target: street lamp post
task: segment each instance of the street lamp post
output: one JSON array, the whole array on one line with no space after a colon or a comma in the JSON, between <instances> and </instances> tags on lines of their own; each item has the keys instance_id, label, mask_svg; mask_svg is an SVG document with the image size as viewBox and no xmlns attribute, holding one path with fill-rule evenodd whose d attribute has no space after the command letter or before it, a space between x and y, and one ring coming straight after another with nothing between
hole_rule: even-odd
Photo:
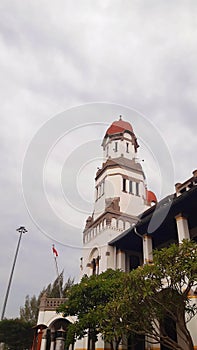
<instances>
[{"instance_id":1,"label":"street lamp post","mask_svg":"<svg viewBox=\"0 0 197 350\"><path fill-rule=\"evenodd\" d=\"M4 318L5 311L7 303L9 293L12 280L17 258L20 244L22 236L22 234L28 232L24 226L20 226L16 231L18 231L20 233L17 246L13 263L10 275L7 289L4 302L2 311L1 320L5 319Z\"/></svg>"}]
</instances>

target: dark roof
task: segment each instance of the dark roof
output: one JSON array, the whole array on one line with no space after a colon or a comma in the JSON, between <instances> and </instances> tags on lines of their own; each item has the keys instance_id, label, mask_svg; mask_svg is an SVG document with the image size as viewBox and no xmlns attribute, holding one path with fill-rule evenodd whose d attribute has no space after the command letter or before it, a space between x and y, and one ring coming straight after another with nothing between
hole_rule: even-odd
<instances>
[{"instance_id":1,"label":"dark roof","mask_svg":"<svg viewBox=\"0 0 197 350\"><path fill-rule=\"evenodd\" d=\"M192 187L192 188L178 196L174 194L166 197L157 204L152 207L144 212L139 216L139 220L137 224L133 227L124 232L116 238L112 240L109 244L117 247L124 250L124 249L129 247L133 250L134 246L138 252L141 245L139 242L144 234L150 234L153 238L153 248L161 246L167 242L178 241L176 223L175 217L180 213L188 218L188 223L190 231L194 230L197 226L197 186Z\"/></svg>"}]
</instances>

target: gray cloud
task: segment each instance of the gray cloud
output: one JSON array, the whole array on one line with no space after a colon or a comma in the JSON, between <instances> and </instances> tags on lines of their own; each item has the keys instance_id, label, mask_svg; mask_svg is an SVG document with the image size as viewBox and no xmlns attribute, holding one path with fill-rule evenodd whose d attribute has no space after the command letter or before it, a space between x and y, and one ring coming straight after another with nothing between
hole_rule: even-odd
<instances>
[{"instance_id":1,"label":"gray cloud","mask_svg":"<svg viewBox=\"0 0 197 350\"><path fill-rule=\"evenodd\" d=\"M26 150L32 138L48 119L70 107L88 102L105 101L131 107L142 113L159 131L169 148L175 169L174 182L184 181L196 167L196 133L197 121L196 114L197 106L196 97L197 89L196 64L197 58L196 13L197 5L196 1L156 1L136 0L130 1L110 0L103 2L86 0L82 1L41 1L16 1L2 0L1 5L0 37L1 107L1 128L0 149L2 170L0 176L2 205L1 206L1 223L0 306L2 303L18 237L15 228L25 224L29 232L23 238L7 309L6 316L10 317L18 314L19 306L23 304L25 295L37 293L55 278L55 270L51 253L52 240L45 236L30 219L23 201L21 182L22 165ZM64 268L66 276L77 276L81 252L77 249L71 251L63 245L56 243L60 252L59 261L60 269ZM65 236L65 227L63 223L54 221L41 210L40 215L45 225L60 237ZM151 171L151 160L144 162L149 187L157 191L160 181ZM71 230L76 242L80 242L84 223L81 218L81 229L75 233ZM60 205L53 183L50 191L56 204ZM114 114L106 116L108 124L118 117L114 108ZM88 183L92 184L93 173L89 173ZM98 114L98 120L103 121L105 116ZM86 191L94 191L89 184ZM135 118L132 118L133 127L135 131ZM138 116L136 112L136 131ZM98 137L102 138L100 130Z\"/></svg>"}]
</instances>

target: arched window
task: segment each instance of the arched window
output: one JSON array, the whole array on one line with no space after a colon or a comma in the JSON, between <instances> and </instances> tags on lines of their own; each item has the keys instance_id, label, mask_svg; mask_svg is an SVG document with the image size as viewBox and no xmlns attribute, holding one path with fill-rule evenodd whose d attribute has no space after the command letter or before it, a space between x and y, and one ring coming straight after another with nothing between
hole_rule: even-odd
<instances>
[{"instance_id":1,"label":"arched window","mask_svg":"<svg viewBox=\"0 0 197 350\"><path fill-rule=\"evenodd\" d=\"M112 218L111 222L111 226L115 228L116 228L116 224L117 222L116 218Z\"/></svg>"},{"instance_id":2,"label":"arched window","mask_svg":"<svg viewBox=\"0 0 197 350\"><path fill-rule=\"evenodd\" d=\"M92 274L94 275L99 273L99 262L100 258L98 248L93 248L90 254L89 259L89 263L90 267L92 270Z\"/></svg>"},{"instance_id":3,"label":"arched window","mask_svg":"<svg viewBox=\"0 0 197 350\"><path fill-rule=\"evenodd\" d=\"M125 224L125 230L130 228L131 225L130 222L127 221Z\"/></svg>"},{"instance_id":4,"label":"arched window","mask_svg":"<svg viewBox=\"0 0 197 350\"><path fill-rule=\"evenodd\" d=\"M123 220L119 220L118 223L118 228L120 229L124 229L124 224Z\"/></svg>"}]
</instances>

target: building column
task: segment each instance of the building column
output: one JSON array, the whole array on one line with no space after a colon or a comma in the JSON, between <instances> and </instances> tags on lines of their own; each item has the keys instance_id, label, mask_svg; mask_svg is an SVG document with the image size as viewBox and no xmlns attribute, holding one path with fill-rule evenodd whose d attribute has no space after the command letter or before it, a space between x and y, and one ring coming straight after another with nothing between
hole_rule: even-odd
<instances>
[{"instance_id":1,"label":"building column","mask_svg":"<svg viewBox=\"0 0 197 350\"><path fill-rule=\"evenodd\" d=\"M121 270L125 271L126 266L125 265L125 252L124 252L119 249L117 252L117 269L121 269Z\"/></svg>"},{"instance_id":2,"label":"building column","mask_svg":"<svg viewBox=\"0 0 197 350\"><path fill-rule=\"evenodd\" d=\"M56 345L55 349L58 350L64 350L65 344L65 332L63 328L61 328L61 329L57 331L56 344Z\"/></svg>"},{"instance_id":3,"label":"building column","mask_svg":"<svg viewBox=\"0 0 197 350\"><path fill-rule=\"evenodd\" d=\"M41 344L40 350L46 350L47 338L47 329L44 329L43 332Z\"/></svg>"},{"instance_id":4,"label":"building column","mask_svg":"<svg viewBox=\"0 0 197 350\"><path fill-rule=\"evenodd\" d=\"M50 350L54 350L55 348L55 329L52 328L50 332L51 343L50 344Z\"/></svg>"},{"instance_id":5,"label":"building column","mask_svg":"<svg viewBox=\"0 0 197 350\"><path fill-rule=\"evenodd\" d=\"M35 344L35 348L36 350L40 350L41 348L42 339L44 330L43 330L42 326L41 328L37 330L37 332Z\"/></svg>"},{"instance_id":6,"label":"building column","mask_svg":"<svg viewBox=\"0 0 197 350\"><path fill-rule=\"evenodd\" d=\"M179 243L182 243L183 239L190 239L190 235L189 231L187 218L185 217L180 213L175 217L177 226L178 236Z\"/></svg>"},{"instance_id":7,"label":"building column","mask_svg":"<svg viewBox=\"0 0 197 350\"><path fill-rule=\"evenodd\" d=\"M152 237L150 235L146 234L143 237L143 256L144 264L152 263L153 259L153 254L152 241Z\"/></svg>"}]
</instances>

